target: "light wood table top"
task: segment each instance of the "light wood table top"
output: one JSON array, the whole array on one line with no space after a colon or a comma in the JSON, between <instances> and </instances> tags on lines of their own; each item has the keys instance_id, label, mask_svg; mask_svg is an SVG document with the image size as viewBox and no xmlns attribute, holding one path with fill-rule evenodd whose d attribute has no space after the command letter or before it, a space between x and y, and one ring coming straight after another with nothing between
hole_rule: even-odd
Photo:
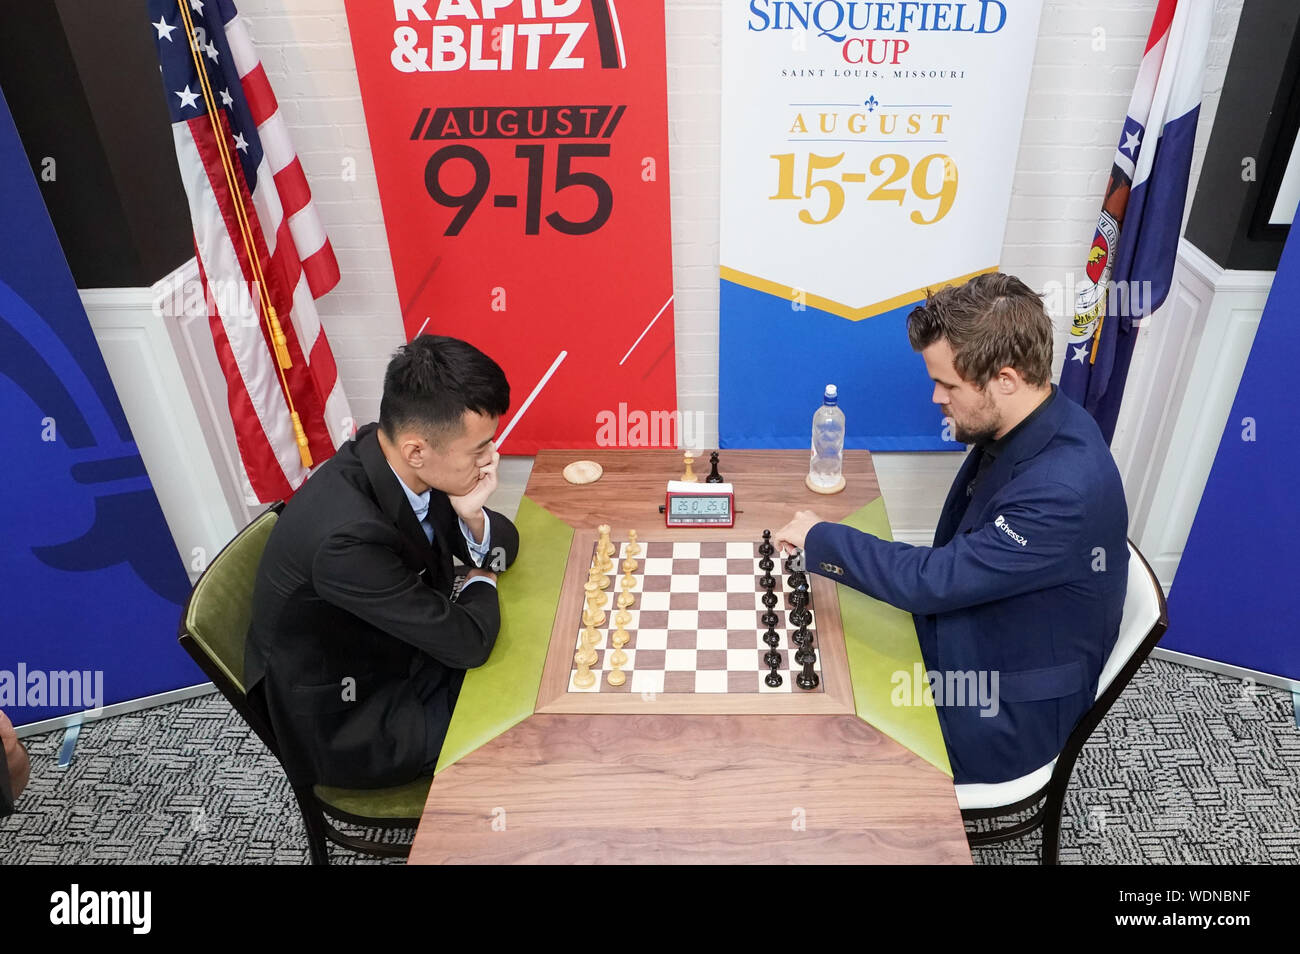
<instances>
[{"instance_id":1,"label":"light wood table top","mask_svg":"<svg viewBox=\"0 0 1300 954\"><path fill-rule=\"evenodd\" d=\"M644 705L599 712L535 712L442 768L434 780L409 859L413 863L971 863L951 777L853 714L780 712L772 714L656 712L653 698ZM831 497L804 488L807 451L720 451L720 472L735 487L738 518L734 530L665 530L659 510L666 480L680 476L682 452L671 450L541 451L536 460L525 496L579 531L605 523L694 540L722 531L731 539L757 539L764 528L777 529L799 509L813 509L828 520L842 520L880 496L870 457L866 451L845 452L846 491ZM583 457L601 462L606 474L593 485L571 486L559 475L565 464ZM457 708L487 704L468 679ZM549 643L553 618L534 620L541 641ZM695 467L701 478L708 472L707 453ZM541 673L526 689L536 695Z\"/></svg>"}]
</instances>

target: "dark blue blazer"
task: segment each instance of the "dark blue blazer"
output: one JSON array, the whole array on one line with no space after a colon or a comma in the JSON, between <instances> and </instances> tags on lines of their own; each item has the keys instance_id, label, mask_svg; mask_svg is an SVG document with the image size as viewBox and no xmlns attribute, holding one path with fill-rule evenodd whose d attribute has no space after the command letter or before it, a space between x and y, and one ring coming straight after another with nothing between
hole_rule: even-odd
<instances>
[{"instance_id":1,"label":"dark blue blazer","mask_svg":"<svg viewBox=\"0 0 1300 954\"><path fill-rule=\"evenodd\" d=\"M999 782L1023 776L1051 762L1094 697L1101 668L1117 637L1127 585L1127 506L1117 468L1094 419L1060 391L1040 413L1011 434L968 498L967 488L977 472L983 451L977 448L968 455L948 495L931 548L888 542L839 524L819 523L807 535L805 553L808 568L913 613L956 783ZM980 702L979 679L988 691Z\"/></svg>"}]
</instances>

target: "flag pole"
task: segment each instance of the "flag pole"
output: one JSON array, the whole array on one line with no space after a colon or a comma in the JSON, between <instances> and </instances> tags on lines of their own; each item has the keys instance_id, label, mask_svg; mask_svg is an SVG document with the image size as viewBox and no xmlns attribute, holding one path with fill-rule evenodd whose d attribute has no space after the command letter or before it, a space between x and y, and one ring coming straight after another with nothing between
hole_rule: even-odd
<instances>
[{"instance_id":1,"label":"flag pole","mask_svg":"<svg viewBox=\"0 0 1300 954\"><path fill-rule=\"evenodd\" d=\"M308 440L292 398L285 371L293 366L287 346L287 340L275 309L270 300L257 249L249 224L243 196L220 119L220 115L197 44L193 21L187 6L188 0L179 0L178 5L185 27L187 40L195 66L206 110L211 123L246 253L252 268L265 323L273 345L281 387L290 415L303 467L310 469L313 463Z\"/></svg>"}]
</instances>

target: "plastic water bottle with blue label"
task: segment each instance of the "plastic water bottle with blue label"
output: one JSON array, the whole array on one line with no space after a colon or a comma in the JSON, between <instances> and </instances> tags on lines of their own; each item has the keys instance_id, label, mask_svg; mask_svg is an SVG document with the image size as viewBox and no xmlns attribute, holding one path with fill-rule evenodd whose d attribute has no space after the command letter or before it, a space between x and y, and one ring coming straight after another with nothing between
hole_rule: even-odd
<instances>
[{"instance_id":1,"label":"plastic water bottle with blue label","mask_svg":"<svg viewBox=\"0 0 1300 954\"><path fill-rule=\"evenodd\" d=\"M818 493L831 494L841 491L845 485L842 469L845 423L844 415L837 402L837 388L833 383L826 387L822 406L817 409L813 419L810 469L806 482L808 487Z\"/></svg>"}]
</instances>

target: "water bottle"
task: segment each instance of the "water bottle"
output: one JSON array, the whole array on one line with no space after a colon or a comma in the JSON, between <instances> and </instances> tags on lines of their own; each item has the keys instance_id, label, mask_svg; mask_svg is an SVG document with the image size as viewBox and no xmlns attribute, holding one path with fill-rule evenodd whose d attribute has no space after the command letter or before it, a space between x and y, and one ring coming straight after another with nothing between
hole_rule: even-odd
<instances>
[{"instance_id":1,"label":"water bottle","mask_svg":"<svg viewBox=\"0 0 1300 954\"><path fill-rule=\"evenodd\" d=\"M826 387L822 406L817 409L812 422L812 437L810 471L806 482L811 489L823 493L835 493L842 489L845 483L842 473L842 462L845 427L844 414L837 405L837 387L831 384Z\"/></svg>"}]
</instances>

